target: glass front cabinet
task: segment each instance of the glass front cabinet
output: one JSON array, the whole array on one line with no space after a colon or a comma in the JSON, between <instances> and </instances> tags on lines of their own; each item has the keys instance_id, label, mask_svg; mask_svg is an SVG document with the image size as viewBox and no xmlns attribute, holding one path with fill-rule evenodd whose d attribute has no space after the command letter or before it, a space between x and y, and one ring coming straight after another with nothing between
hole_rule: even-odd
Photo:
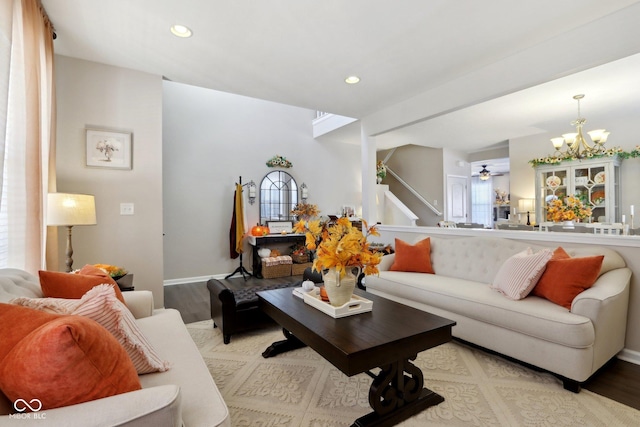
<instances>
[{"instance_id":1,"label":"glass front cabinet","mask_svg":"<svg viewBox=\"0 0 640 427\"><path fill-rule=\"evenodd\" d=\"M617 157L582 160L578 160L552 165L540 165L535 167L536 203L536 219L538 223L546 221L546 209L547 203L554 198L563 198L570 195L574 195L592 208L592 214L590 222L612 223L621 221L620 198L620 169L621 159Z\"/></svg>"}]
</instances>

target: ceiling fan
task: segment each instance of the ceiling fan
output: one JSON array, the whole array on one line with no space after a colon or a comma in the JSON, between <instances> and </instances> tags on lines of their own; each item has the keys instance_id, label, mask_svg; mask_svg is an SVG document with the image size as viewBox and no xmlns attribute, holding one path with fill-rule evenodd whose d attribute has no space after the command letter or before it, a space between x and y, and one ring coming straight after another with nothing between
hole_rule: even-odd
<instances>
[{"instance_id":1,"label":"ceiling fan","mask_svg":"<svg viewBox=\"0 0 640 427\"><path fill-rule=\"evenodd\" d=\"M487 165L485 164L486 165L482 165L482 168L479 173L479 179L483 181L485 181L489 179L491 175L490 171L487 169Z\"/></svg>"},{"instance_id":2,"label":"ceiling fan","mask_svg":"<svg viewBox=\"0 0 640 427\"><path fill-rule=\"evenodd\" d=\"M484 181L488 180L491 176L502 176L505 174L501 173L491 173L487 168L488 165L484 164L479 172L479 176L480 180Z\"/></svg>"}]
</instances>

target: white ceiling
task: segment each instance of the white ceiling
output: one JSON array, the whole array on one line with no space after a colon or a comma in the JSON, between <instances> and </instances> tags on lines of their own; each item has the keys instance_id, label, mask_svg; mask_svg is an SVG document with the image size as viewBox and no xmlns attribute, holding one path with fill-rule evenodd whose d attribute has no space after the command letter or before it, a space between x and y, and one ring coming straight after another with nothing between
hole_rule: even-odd
<instances>
[{"instance_id":1,"label":"white ceiling","mask_svg":"<svg viewBox=\"0 0 640 427\"><path fill-rule=\"evenodd\" d=\"M572 95L586 93L581 110L591 126L606 127L610 117L638 120L640 92L640 27L640 3L629 0L540 0L528 2L508 0L396 0L274 0L268 1L230 0L41 0L57 31L55 53L160 75L172 81L353 117L374 124L378 149L409 144L477 151L513 138L549 132L564 133L578 113ZM360 139L359 125L352 125L330 137L357 144ZM180 39L170 34L169 27L177 22L193 29L192 38ZM358 85L346 85L343 78L354 73L362 79Z\"/></svg>"}]
</instances>

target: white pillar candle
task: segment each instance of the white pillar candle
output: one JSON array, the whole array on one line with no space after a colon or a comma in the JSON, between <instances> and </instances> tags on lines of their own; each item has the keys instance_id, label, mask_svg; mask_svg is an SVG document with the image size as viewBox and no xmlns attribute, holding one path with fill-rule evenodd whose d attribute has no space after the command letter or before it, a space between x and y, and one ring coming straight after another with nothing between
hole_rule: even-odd
<instances>
[{"instance_id":1,"label":"white pillar candle","mask_svg":"<svg viewBox=\"0 0 640 427\"><path fill-rule=\"evenodd\" d=\"M634 215L634 205L630 205L630 214L633 215Z\"/></svg>"},{"instance_id":2,"label":"white pillar candle","mask_svg":"<svg viewBox=\"0 0 640 427\"><path fill-rule=\"evenodd\" d=\"M626 222L626 218L624 214L622 216L622 223L625 224Z\"/></svg>"}]
</instances>

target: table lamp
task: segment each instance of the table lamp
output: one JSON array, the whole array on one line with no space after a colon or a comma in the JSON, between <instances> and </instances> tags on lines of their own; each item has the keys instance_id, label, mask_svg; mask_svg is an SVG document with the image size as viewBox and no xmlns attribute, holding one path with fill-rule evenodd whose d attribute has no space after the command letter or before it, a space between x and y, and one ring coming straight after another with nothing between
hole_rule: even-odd
<instances>
[{"instance_id":1,"label":"table lamp","mask_svg":"<svg viewBox=\"0 0 640 427\"><path fill-rule=\"evenodd\" d=\"M527 221L526 225L531 225L530 218L530 212L534 211L535 207L535 199L524 198L519 200L519 210L522 212L526 212L527 214Z\"/></svg>"},{"instance_id":2,"label":"table lamp","mask_svg":"<svg viewBox=\"0 0 640 427\"><path fill-rule=\"evenodd\" d=\"M52 226L66 226L68 229L66 253L66 260L67 272L71 272L73 261L72 257L73 253L72 242L72 227L75 225L96 225L96 220L95 199L93 195L62 193L48 193L47 216L47 225Z\"/></svg>"}]
</instances>

